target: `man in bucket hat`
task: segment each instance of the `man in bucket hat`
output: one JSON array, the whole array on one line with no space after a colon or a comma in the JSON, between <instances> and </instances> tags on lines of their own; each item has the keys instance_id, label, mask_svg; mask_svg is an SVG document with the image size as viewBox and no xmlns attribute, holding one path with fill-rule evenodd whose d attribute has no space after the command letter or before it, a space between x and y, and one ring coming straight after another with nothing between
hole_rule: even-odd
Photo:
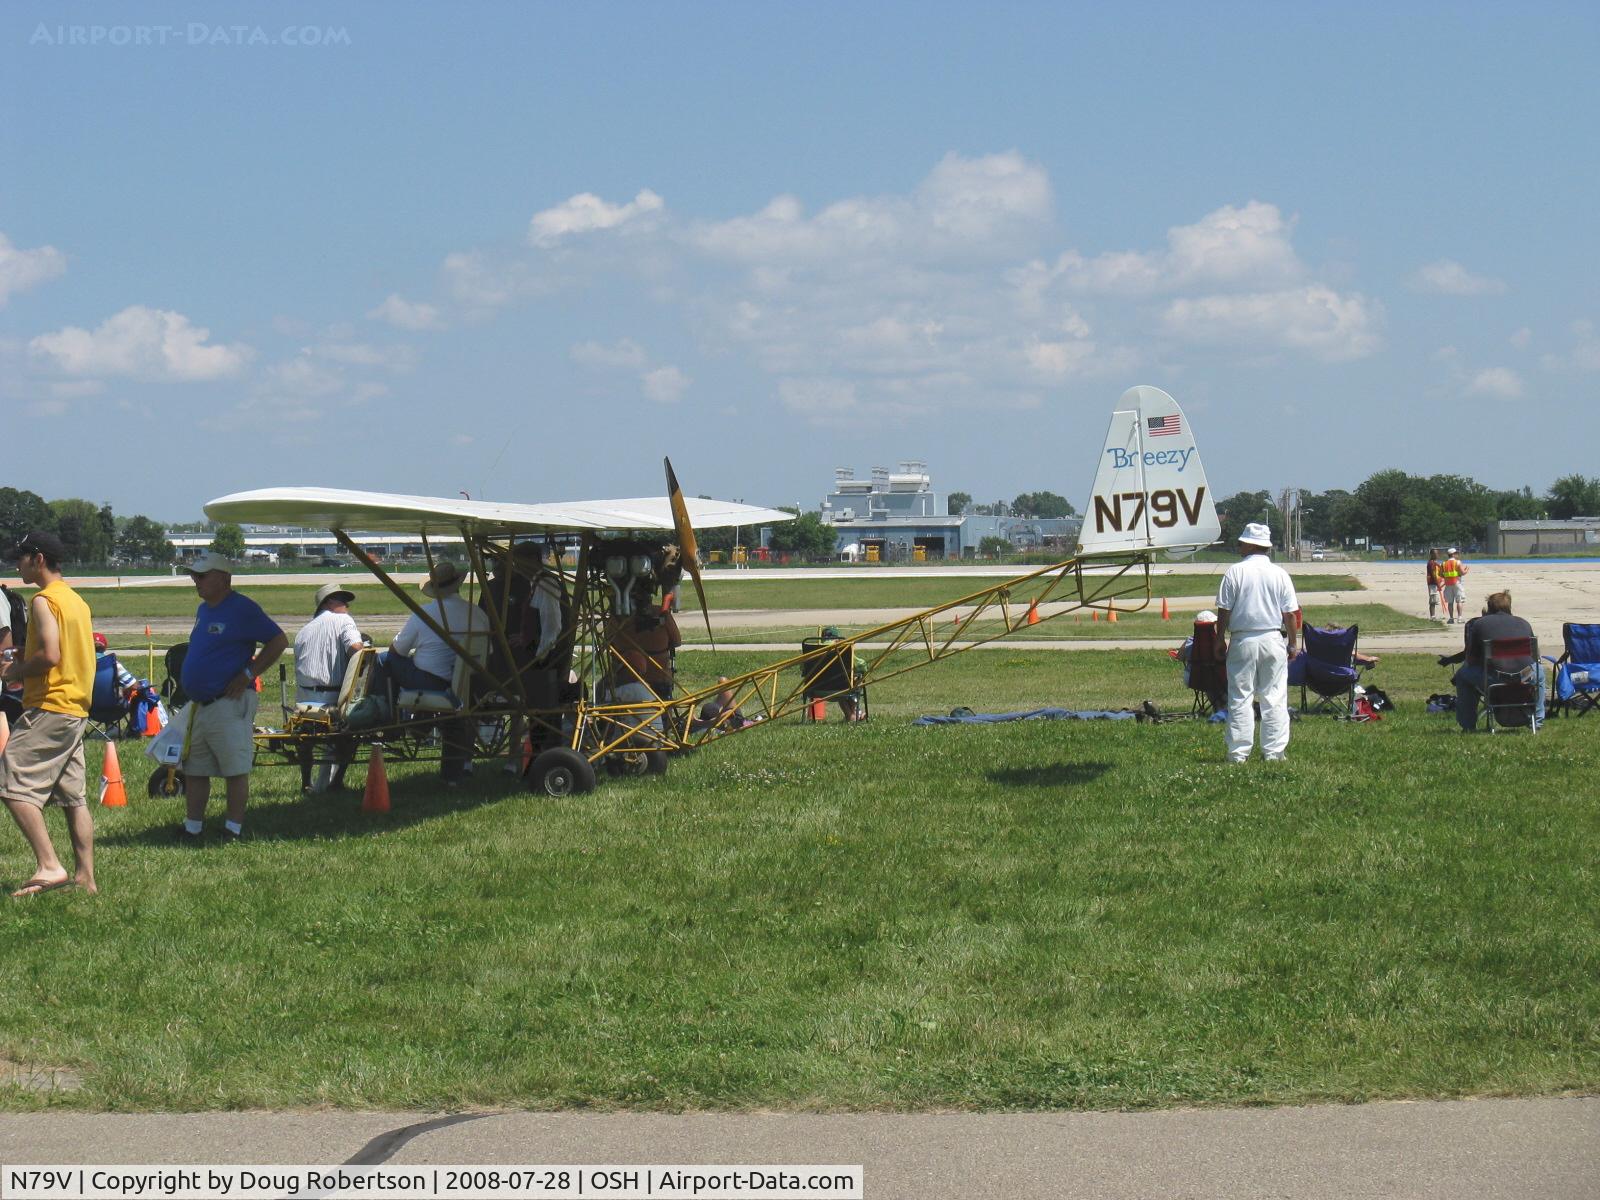
<instances>
[{"instance_id":1,"label":"man in bucket hat","mask_svg":"<svg viewBox=\"0 0 1600 1200\"><path fill-rule=\"evenodd\" d=\"M294 643L297 704L328 706L336 703L350 658L364 648L364 640L348 608L355 598L354 593L339 582L326 583L316 592L313 618L298 631ZM316 784L307 786L308 790L318 792L341 785L347 763L342 752L336 770L333 762L321 762Z\"/></svg>"},{"instance_id":2,"label":"man in bucket hat","mask_svg":"<svg viewBox=\"0 0 1600 1200\"><path fill-rule=\"evenodd\" d=\"M449 691L457 653L414 612L383 654L379 654L372 684L373 689L386 689L391 685L400 690ZM489 629L489 619L483 611L458 595L465 577L454 561L435 562L420 589L433 602L423 607L433 621L458 641L469 632ZM468 753L458 722L447 721L443 723L445 744L440 771L447 783L454 784L468 771Z\"/></svg>"},{"instance_id":3,"label":"man in bucket hat","mask_svg":"<svg viewBox=\"0 0 1600 1200\"><path fill-rule=\"evenodd\" d=\"M1290 734L1287 700L1287 661L1296 654L1298 631L1296 614L1300 606L1290 576L1268 558L1273 543L1267 525L1250 522L1237 538L1241 559L1224 574L1217 600L1218 627L1216 644L1218 657L1227 659L1227 751L1229 762L1246 762L1254 742L1253 700L1260 703L1263 757L1268 761L1281 761L1285 756Z\"/></svg>"}]
</instances>

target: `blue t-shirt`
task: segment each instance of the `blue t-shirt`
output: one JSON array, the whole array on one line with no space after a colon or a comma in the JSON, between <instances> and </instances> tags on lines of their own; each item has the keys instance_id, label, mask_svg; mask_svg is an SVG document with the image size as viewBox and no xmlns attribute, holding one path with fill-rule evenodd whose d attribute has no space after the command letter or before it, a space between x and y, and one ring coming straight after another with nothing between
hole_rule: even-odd
<instances>
[{"instance_id":1,"label":"blue t-shirt","mask_svg":"<svg viewBox=\"0 0 1600 1200\"><path fill-rule=\"evenodd\" d=\"M257 645L271 641L283 632L256 602L237 592L231 592L222 602L214 607L202 603L199 607L181 673L182 687L189 696L198 701L214 700L222 695L228 685L254 657Z\"/></svg>"}]
</instances>

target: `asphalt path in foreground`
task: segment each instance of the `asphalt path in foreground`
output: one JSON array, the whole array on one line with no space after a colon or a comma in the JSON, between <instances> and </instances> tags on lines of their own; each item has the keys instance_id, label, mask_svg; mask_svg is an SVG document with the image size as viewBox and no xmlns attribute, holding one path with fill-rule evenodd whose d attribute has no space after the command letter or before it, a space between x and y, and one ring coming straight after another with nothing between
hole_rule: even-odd
<instances>
[{"instance_id":1,"label":"asphalt path in foreground","mask_svg":"<svg viewBox=\"0 0 1600 1200\"><path fill-rule=\"evenodd\" d=\"M1571 1098L1112 1113L940 1114L752 1114L511 1113L455 1114L344 1112L133 1114L36 1113L0 1116L0 1163L74 1164L501 1164L864 1165L865 1195L873 1200L1058 1200L1181 1197L1187 1200L1430 1198L1589 1200L1600 1194L1600 1098Z\"/></svg>"}]
</instances>

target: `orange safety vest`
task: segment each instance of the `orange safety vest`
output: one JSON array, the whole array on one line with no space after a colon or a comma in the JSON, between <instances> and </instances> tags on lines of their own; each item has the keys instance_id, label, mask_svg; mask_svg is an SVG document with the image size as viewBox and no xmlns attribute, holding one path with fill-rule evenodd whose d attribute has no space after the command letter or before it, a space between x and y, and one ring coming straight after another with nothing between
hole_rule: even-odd
<instances>
[{"instance_id":1,"label":"orange safety vest","mask_svg":"<svg viewBox=\"0 0 1600 1200\"><path fill-rule=\"evenodd\" d=\"M1443 581L1446 585L1454 584L1465 573L1462 565L1457 559L1453 557L1444 561L1440 567L1440 574Z\"/></svg>"}]
</instances>

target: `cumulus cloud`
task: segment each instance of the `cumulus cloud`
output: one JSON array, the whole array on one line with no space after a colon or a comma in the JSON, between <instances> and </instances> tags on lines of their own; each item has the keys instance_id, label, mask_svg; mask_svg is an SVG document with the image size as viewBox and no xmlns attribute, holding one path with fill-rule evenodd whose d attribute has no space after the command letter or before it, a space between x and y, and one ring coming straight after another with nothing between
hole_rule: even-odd
<instances>
[{"instance_id":1,"label":"cumulus cloud","mask_svg":"<svg viewBox=\"0 0 1600 1200\"><path fill-rule=\"evenodd\" d=\"M1033 263L1016 277L1020 287L1037 290L1056 282L1075 292L1104 295L1143 296L1189 288L1242 285L1255 287L1293 282L1303 278L1307 271L1292 246L1293 219L1286 219L1275 205L1253 200L1241 206L1223 206L1193 224L1168 228L1166 250L1145 252L1134 250L1111 251L1089 258L1074 250L1063 253L1054 264Z\"/></svg>"},{"instance_id":2,"label":"cumulus cloud","mask_svg":"<svg viewBox=\"0 0 1600 1200\"><path fill-rule=\"evenodd\" d=\"M407 301L397 293L391 293L383 302L366 313L368 318L382 321L396 327L412 331L427 331L441 329L443 325L439 309L434 305Z\"/></svg>"},{"instance_id":3,"label":"cumulus cloud","mask_svg":"<svg viewBox=\"0 0 1600 1200\"><path fill-rule=\"evenodd\" d=\"M1329 361L1357 358L1374 351L1378 343L1376 304L1357 294L1341 294L1319 284L1279 292L1213 295L1172 300L1161 317L1167 332L1190 342L1226 345L1272 345L1304 350Z\"/></svg>"},{"instance_id":4,"label":"cumulus cloud","mask_svg":"<svg viewBox=\"0 0 1600 1200\"><path fill-rule=\"evenodd\" d=\"M1013 151L976 156L948 153L904 191L831 197L810 205L784 193L749 211L716 221L673 212L648 189L621 203L586 192L533 215L523 250L466 250L448 256L441 271L441 305L487 313L519 301L602 280L638 284L637 293L682 314L704 353L739 358L773 381L773 402L810 420L912 420L943 409L1023 409L1076 393L1072 385L1172 363L1197 343L1237 351L1242 361L1259 362L1265 352L1340 361L1372 353L1379 345L1383 311L1376 301L1326 282L1295 250L1295 218L1266 200L1252 199L1215 208L1190 222L1155 231L1148 245L1098 252L1060 248L1053 181L1041 165ZM693 364L654 358L639 340L613 335L568 346L570 360L586 370L627 373L647 398L668 404L687 395Z\"/></svg>"},{"instance_id":5,"label":"cumulus cloud","mask_svg":"<svg viewBox=\"0 0 1600 1200\"><path fill-rule=\"evenodd\" d=\"M1565 353L1544 355L1539 361L1546 370L1562 371L1576 370L1585 372L1600 371L1600 335L1593 322L1583 319L1573 322L1570 328L1572 339L1571 348Z\"/></svg>"},{"instance_id":6,"label":"cumulus cloud","mask_svg":"<svg viewBox=\"0 0 1600 1200\"><path fill-rule=\"evenodd\" d=\"M1458 262L1448 259L1442 259L1419 268L1412 276L1410 282L1413 289L1420 292L1444 295L1468 296L1503 293L1506 289L1504 282L1496 279L1474 275Z\"/></svg>"},{"instance_id":7,"label":"cumulus cloud","mask_svg":"<svg viewBox=\"0 0 1600 1200\"><path fill-rule=\"evenodd\" d=\"M664 404L673 404L678 402L691 383L690 378L676 366L667 365L645 372L641 378L641 382L645 396L654 402Z\"/></svg>"},{"instance_id":8,"label":"cumulus cloud","mask_svg":"<svg viewBox=\"0 0 1600 1200\"><path fill-rule=\"evenodd\" d=\"M770 281L781 268L890 257L918 259L977 258L1024 249L1046 231L1053 220L1054 198L1047 172L1014 152L971 159L949 153L910 195L844 198L807 217L801 202L791 195L779 195L754 215L695 225L689 232L690 243L708 255L761 268Z\"/></svg>"},{"instance_id":9,"label":"cumulus cloud","mask_svg":"<svg viewBox=\"0 0 1600 1200\"><path fill-rule=\"evenodd\" d=\"M61 275L66 267L66 256L52 246L47 245L28 250L17 248L4 233L0 233L0 306L4 306L12 294L22 292Z\"/></svg>"},{"instance_id":10,"label":"cumulus cloud","mask_svg":"<svg viewBox=\"0 0 1600 1200\"><path fill-rule=\"evenodd\" d=\"M569 357L579 365L598 370L627 372L637 377L644 397L658 404L674 404L680 400L692 382L689 376L675 365L653 363L645 348L632 339L623 338L611 344L589 341L574 344L569 349Z\"/></svg>"},{"instance_id":11,"label":"cumulus cloud","mask_svg":"<svg viewBox=\"0 0 1600 1200\"><path fill-rule=\"evenodd\" d=\"M37 336L30 341L30 353L67 374L89 376L124 376L151 381L190 382L214 380L237 375L251 358L254 350L245 344L209 344L210 330L193 325L183 314L135 305L113 315L92 332L72 325L54 333Z\"/></svg>"},{"instance_id":12,"label":"cumulus cloud","mask_svg":"<svg viewBox=\"0 0 1600 1200\"><path fill-rule=\"evenodd\" d=\"M1495 367L1481 370L1475 373L1468 382L1465 389L1468 394L1510 399L1517 398L1524 394L1524 385L1518 374L1509 368Z\"/></svg>"},{"instance_id":13,"label":"cumulus cloud","mask_svg":"<svg viewBox=\"0 0 1600 1200\"><path fill-rule=\"evenodd\" d=\"M531 245L542 247L552 246L571 236L618 227L664 209L664 200L650 189L642 189L629 204L612 204L591 193L576 194L560 204L535 214L530 221L528 240Z\"/></svg>"}]
</instances>

